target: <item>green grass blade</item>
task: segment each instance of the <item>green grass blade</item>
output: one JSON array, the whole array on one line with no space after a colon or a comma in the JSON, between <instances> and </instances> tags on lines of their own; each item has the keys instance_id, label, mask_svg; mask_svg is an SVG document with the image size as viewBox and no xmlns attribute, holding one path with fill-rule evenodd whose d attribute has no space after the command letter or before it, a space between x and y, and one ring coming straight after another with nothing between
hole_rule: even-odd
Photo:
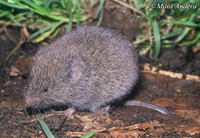
<instances>
[{"instance_id":1,"label":"green grass blade","mask_svg":"<svg viewBox=\"0 0 200 138\"><path fill-rule=\"evenodd\" d=\"M79 2L77 1L79 0L72 0L72 4L71 11L74 12L75 12L76 9Z\"/></svg>"},{"instance_id":2,"label":"green grass blade","mask_svg":"<svg viewBox=\"0 0 200 138\"><path fill-rule=\"evenodd\" d=\"M196 43L196 42L200 41L200 33L198 33L198 34L195 39L194 39L190 41L179 44L179 46L189 46Z\"/></svg>"},{"instance_id":3,"label":"green grass blade","mask_svg":"<svg viewBox=\"0 0 200 138\"><path fill-rule=\"evenodd\" d=\"M152 3L157 3L153 0L148 0L150 1L147 1L146 9L149 9Z\"/></svg>"},{"instance_id":4,"label":"green grass blade","mask_svg":"<svg viewBox=\"0 0 200 138\"><path fill-rule=\"evenodd\" d=\"M89 138L96 132L92 132L88 134L80 138Z\"/></svg>"},{"instance_id":5,"label":"green grass blade","mask_svg":"<svg viewBox=\"0 0 200 138\"><path fill-rule=\"evenodd\" d=\"M1 18L10 14L10 12L8 11L3 11L5 12L0 12L0 18Z\"/></svg>"},{"instance_id":6,"label":"green grass blade","mask_svg":"<svg viewBox=\"0 0 200 138\"><path fill-rule=\"evenodd\" d=\"M188 26L193 27L200 27L200 24L197 24L191 21L167 21L167 23L172 23L180 25Z\"/></svg>"},{"instance_id":7,"label":"green grass blade","mask_svg":"<svg viewBox=\"0 0 200 138\"><path fill-rule=\"evenodd\" d=\"M47 2L47 0L42 0L42 2L44 5L44 6L48 13L50 13L51 10Z\"/></svg>"},{"instance_id":8,"label":"green grass blade","mask_svg":"<svg viewBox=\"0 0 200 138\"><path fill-rule=\"evenodd\" d=\"M8 1L3 1L1 0L0 3L1 4L8 7L19 9L27 9L21 6L13 3L6 2Z\"/></svg>"},{"instance_id":9,"label":"green grass blade","mask_svg":"<svg viewBox=\"0 0 200 138\"><path fill-rule=\"evenodd\" d=\"M103 14L104 10L102 8L102 11L101 11L99 19L97 25L98 27L101 23L103 18Z\"/></svg>"},{"instance_id":10,"label":"green grass blade","mask_svg":"<svg viewBox=\"0 0 200 138\"><path fill-rule=\"evenodd\" d=\"M133 0L134 6L137 8L135 9L140 9L140 0Z\"/></svg>"},{"instance_id":11,"label":"green grass blade","mask_svg":"<svg viewBox=\"0 0 200 138\"><path fill-rule=\"evenodd\" d=\"M57 28L52 35L54 37L56 37L58 34L61 28Z\"/></svg>"},{"instance_id":12,"label":"green grass blade","mask_svg":"<svg viewBox=\"0 0 200 138\"><path fill-rule=\"evenodd\" d=\"M164 43L165 45L168 44L172 45L174 42L175 41L167 40L163 40L162 43L162 48Z\"/></svg>"},{"instance_id":13,"label":"green grass blade","mask_svg":"<svg viewBox=\"0 0 200 138\"><path fill-rule=\"evenodd\" d=\"M102 8L103 10L102 0L100 0L100 3L95 15L95 19L96 18L101 10Z\"/></svg>"},{"instance_id":14,"label":"green grass blade","mask_svg":"<svg viewBox=\"0 0 200 138\"><path fill-rule=\"evenodd\" d=\"M39 5L38 5L30 1L26 0L22 1L29 7L29 9L42 15L48 15L49 14L44 7L45 6Z\"/></svg>"},{"instance_id":15,"label":"green grass blade","mask_svg":"<svg viewBox=\"0 0 200 138\"><path fill-rule=\"evenodd\" d=\"M53 23L44 28L43 28L40 30L34 33L29 37L27 41L29 41L34 38L38 36L40 36L36 39L31 41L34 42L36 42L34 43L39 42L47 37L46 35L53 32L57 27L63 23L64 22L55 22L57 23Z\"/></svg>"},{"instance_id":16,"label":"green grass blade","mask_svg":"<svg viewBox=\"0 0 200 138\"><path fill-rule=\"evenodd\" d=\"M26 4L29 4L27 5L26 5L22 3L16 0L12 0L12 1L21 6L24 7L24 8L39 14L44 16L46 14L40 11L41 9L42 8L35 9L29 6L30 2L31 1L25 1ZM33 6L36 4L31 5ZM38 7L38 6L37 5L37 7Z\"/></svg>"},{"instance_id":17,"label":"green grass blade","mask_svg":"<svg viewBox=\"0 0 200 138\"><path fill-rule=\"evenodd\" d=\"M48 30L43 33L40 33L39 37L38 37L30 42L37 43L38 43L42 41L48 37L50 36L50 34L54 32L58 26L62 24L64 22L55 22L57 23L53 23L52 25L45 28L42 29L44 29L48 28Z\"/></svg>"},{"instance_id":18,"label":"green grass blade","mask_svg":"<svg viewBox=\"0 0 200 138\"><path fill-rule=\"evenodd\" d=\"M29 1L25 0L24 1L27 5L24 4L17 1L18 0L13 0L14 2L23 7L30 10L31 11L32 11L43 16L46 16L52 19L62 21L68 22L70 20L61 16L58 16L52 15L39 6ZM33 8L31 7L30 6L30 5L34 7Z\"/></svg>"},{"instance_id":19,"label":"green grass blade","mask_svg":"<svg viewBox=\"0 0 200 138\"><path fill-rule=\"evenodd\" d=\"M81 25L80 24L81 16L81 5L82 4L78 3L78 8L76 12L77 18L77 26Z\"/></svg>"},{"instance_id":20,"label":"green grass blade","mask_svg":"<svg viewBox=\"0 0 200 138\"><path fill-rule=\"evenodd\" d=\"M161 37L162 40L167 39L174 37L178 35L183 31L181 30L176 30L166 35Z\"/></svg>"},{"instance_id":21,"label":"green grass blade","mask_svg":"<svg viewBox=\"0 0 200 138\"><path fill-rule=\"evenodd\" d=\"M97 25L99 26L101 23L103 18L104 4L105 3L105 0L100 0L100 4L95 15L95 19L99 14L100 13L100 17L99 17L99 20ZM100 12L101 12L101 13Z\"/></svg>"},{"instance_id":22,"label":"green grass blade","mask_svg":"<svg viewBox=\"0 0 200 138\"><path fill-rule=\"evenodd\" d=\"M38 2L38 0L32 0L35 4L40 5L40 3ZM40 0L39 0L40 1Z\"/></svg>"},{"instance_id":23,"label":"green grass blade","mask_svg":"<svg viewBox=\"0 0 200 138\"><path fill-rule=\"evenodd\" d=\"M153 33L155 38L156 52L155 57L157 58L159 56L161 45L161 41L160 37L159 28L158 24L156 20L154 20L152 21Z\"/></svg>"},{"instance_id":24,"label":"green grass blade","mask_svg":"<svg viewBox=\"0 0 200 138\"><path fill-rule=\"evenodd\" d=\"M48 138L55 138L53 134L52 134L50 130L45 123L38 114L37 116L37 119L39 122L44 132Z\"/></svg>"},{"instance_id":25,"label":"green grass blade","mask_svg":"<svg viewBox=\"0 0 200 138\"><path fill-rule=\"evenodd\" d=\"M52 24L48 26L44 28L43 28L40 30L39 30L31 35L28 39L27 41L28 41L34 38L43 33L51 28L52 28L53 24Z\"/></svg>"},{"instance_id":26,"label":"green grass blade","mask_svg":"<svg viewBox=\"0 0 200 138\"><path fill-rule=\"evenodd\" d=\"M175 42L177 43L184 39L187 34L188 34L191 29L192 28L186 27L176 40Z\"/></svg>"},{"instance_id":27,"label":"green grass blade","mask_svg":"<svg viewBox=\"0 0 200 138\"><path fill-rule=\"evenodd\" d=\"M9 14L8 18L12 21L18 26L21 27L23 25L21 23L17 21L15 16L13 14Z\"/></svg>"},{"instance_id":28,"label":"green grass blade","mask_svg":"<svg viewBox=\"0 0 200 138\"><path fill-rule=\"evenodd\" d=\"M146 17L149 25L149 29L152 30L152 23L151 19L149 15L151 14L149 12L146 8L146 13L147 17Z\"/></svg>"},{"instance_id":29,"label":"green grass blade","mask_svg":"<svg viewBox=\"0 0 200 138\"><path fill-rule=\"evenodd\" d=\"M61 4L64 9L66 8L65 1L63 0L61 0Z\"/></svg>"},{"instance_id":30,"label":"green grass blade","mask_svg":"<svg viewBox=\"0 0 200 138\"><path fill-rule=\"evenodd\" d=\"M70 0L69 5L70 3L70 8L69 13L70 11L70 16L69 20L66 31L66 34L71 31L72 27L72 8L71 10L72 6L72 1Z\"/></svg>"}]
</instances>

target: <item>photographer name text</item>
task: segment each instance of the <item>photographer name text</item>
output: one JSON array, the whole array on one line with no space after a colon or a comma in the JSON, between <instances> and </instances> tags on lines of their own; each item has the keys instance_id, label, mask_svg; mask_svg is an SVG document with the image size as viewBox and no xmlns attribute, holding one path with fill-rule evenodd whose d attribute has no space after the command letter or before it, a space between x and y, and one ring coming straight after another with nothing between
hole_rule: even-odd
<instances>
[{"instance_id":1,"label":"photographer name text","mask_svg":"<svg viewBox=\"0 0 200 138\"><path fill-rule=\"evenodd\" d=\"M197 5L193 5L189 3L183 4L185 5L181 4L176 4L178 5L167 3L152 3L151 6L151 8L156 9L197 9Z\"/></svg>"}]
</instances>

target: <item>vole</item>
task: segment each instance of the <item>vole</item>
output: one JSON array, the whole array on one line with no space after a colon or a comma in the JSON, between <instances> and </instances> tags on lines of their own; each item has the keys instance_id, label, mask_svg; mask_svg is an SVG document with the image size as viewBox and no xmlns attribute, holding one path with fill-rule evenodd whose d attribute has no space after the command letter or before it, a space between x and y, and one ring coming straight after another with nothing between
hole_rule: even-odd
<instances>
[{"instance_id":1,"label":"vole","mask_svg":"<svg viewBox=\"0 0 200 138\"><path fill-rule=\"evenodd\" d=\"M65 105L69 107L68 112L70 116L76 109L81 110L87 110L93 112L97 112L102 108L110 105L114 100L121 99L127 95L135 85L138 79L138 60L136 51L133 46L126 37L116 32L116 31L100 27L88 26L82 26L70 32L66 35L59 39L49 46L41 49L37 52L36 57L31 70L30 78L24 93L24 103L26 108L30 107L38 109L51 107L52 106L56 106ZM140 101L133 100L125 102L125 105L147 107L165 114L170 114L170 112L164 108L157 106L153 104Z\"/></svg>"}]
</instances>

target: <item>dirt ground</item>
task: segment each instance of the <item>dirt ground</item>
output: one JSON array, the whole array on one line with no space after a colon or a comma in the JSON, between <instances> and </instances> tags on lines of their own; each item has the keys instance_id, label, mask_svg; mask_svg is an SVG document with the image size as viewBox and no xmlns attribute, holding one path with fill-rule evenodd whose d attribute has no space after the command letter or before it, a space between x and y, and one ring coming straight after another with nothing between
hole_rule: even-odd
<instances>
[{"instance_id":1,"label":"dirt ground","mask_svg":"<svg viewBox=\"0 0 200 138\"><path fill-rule=\"evenodd\" d=\"M66 118L63 114L56 114L51 111L43 113L37 113L43 118L47 125L55 136L56 137L80 137L93 131L95 132L93 137L196 137L196 138L200 137L200 62L200 52L193 54L189 47L186 53L182 53L179 48L173 49L163 50L160 59L148 59L148 64L140 63L140 79L136 89L134 91L134 96L130 99L134 99L151 102L155 104L166 108L174 113L174 115L165 115L147 108L137 107L113 106L109 111L109 117L105 116L102 119L93 121L90 117L91 113L87 112L75 112L70 118ZM36 115L27 115L24 110L23 105L23 90L28 78L30 72L30 68L39 45L34 45L26 42L22 46L0 70L0 137L46 137L36 118ZM102 25L110 28L117 29L127 35L133 41L139 29L135 24L138 24L139 20L132 16L133 13L129 10L116 4L111 3L107 3L105 10L105 14ZM11 50L16 46L20 39L20 32L18 28L8 27L6 28L8 29L0 33L0 63L5 60ZM162 68L154 67L159 63L163 64ZM114 24L110 23L115 19ZM123 14L124 11L128 14ZM44 42L48 43L49 41Z\"/></svg>"}]
</instances>

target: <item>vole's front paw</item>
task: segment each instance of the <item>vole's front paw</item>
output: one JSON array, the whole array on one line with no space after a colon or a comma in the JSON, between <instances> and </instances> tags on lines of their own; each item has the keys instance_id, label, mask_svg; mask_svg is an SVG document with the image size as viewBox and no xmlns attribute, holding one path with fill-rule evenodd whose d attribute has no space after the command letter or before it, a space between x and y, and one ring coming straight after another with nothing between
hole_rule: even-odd
<instances>
[{"instance_id":1,"label":"vole's front paw","mask_svg":"<svg viewBox=\"0 0 200 138\"><path fill-rule=\"evenodd\" d=\"M61 111L57 111L55 112L54 110L54 113L59 114L63 114L69 118L71 117L71 116L75 111L75 109L73 108L68 108L67 110Z\"/></svg>"},{"instance_id":2,"label":"vole's front paw","mask_svg":"<svg viewBox=\"0 0 200 138\"><path fill-rule=\"evenodd\" d=\"M110 108L110 106L105 106L107 107L104 107L93 113L88 117L93 118L93 122L95 120L99 120L100 119L101 120L104 115L108 117L109 117L108 111Z\"/></svg>"}]
</instances>

